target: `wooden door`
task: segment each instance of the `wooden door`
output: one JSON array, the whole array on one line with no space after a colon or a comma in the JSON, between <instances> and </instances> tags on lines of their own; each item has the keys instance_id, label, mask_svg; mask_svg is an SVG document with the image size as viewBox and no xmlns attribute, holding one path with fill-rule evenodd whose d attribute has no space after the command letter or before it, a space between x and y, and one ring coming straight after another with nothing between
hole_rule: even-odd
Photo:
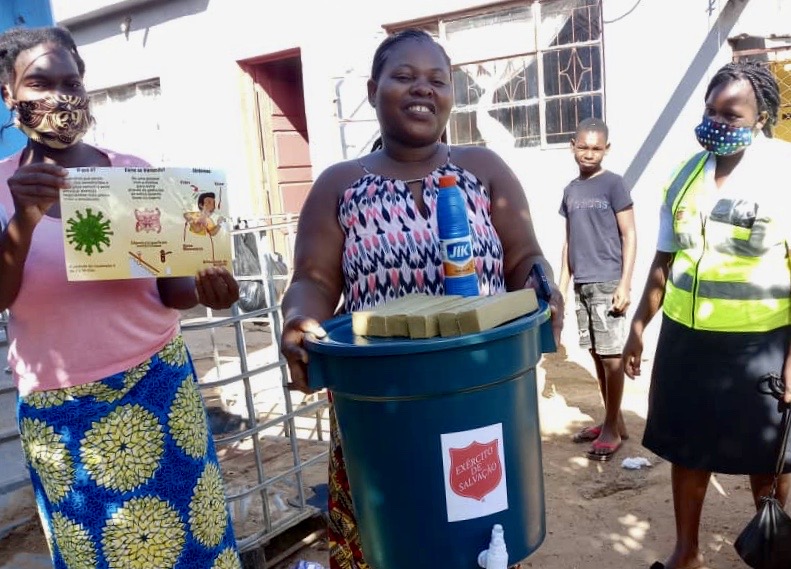
<instances>
[{"instance_id":1,"label":"wooden door","mask_svg":"<svg viewBox=\"0 0 791 569\"><path fill-rule=\"evenodd\" d=\"M312 172L305 112L301 62L298 55L257 64L253 66L253 75L256 86L261 136L264 148L265 166L271 195L269 201L272 213L298 213L312 184Z\"/></svg>"}]
</instances>

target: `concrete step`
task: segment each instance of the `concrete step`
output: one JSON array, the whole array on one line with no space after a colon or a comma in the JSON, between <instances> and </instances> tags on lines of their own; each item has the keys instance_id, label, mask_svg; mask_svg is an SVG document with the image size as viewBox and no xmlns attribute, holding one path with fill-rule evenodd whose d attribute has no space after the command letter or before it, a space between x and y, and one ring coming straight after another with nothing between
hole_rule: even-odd
<instances>
[{"instance_id":1,"label":"concrete step","mask_svg":"<svg viewBox=\"0 0 791 569\"><path fill-rule=\"evenodd\" d=\"M9 493L28 484L28 475L23 456L20 443L16 418L16 405L17 395L11 376L3 371L5 360L6 346L0 346L0 464L4 466L0 470L0 495Z\"/></svg>"},{"instance_id":2,"label":"concrete step","mask_svg":"<svg viewBox=\"0 0 791 569\"><path fill-rule=\"evenodd\" d=\"M3 440L2 433L9 431L18 432L17 421L17 415L16 410L17 398L16 391L11 385L11 389L5 389L0 383L0 444Z\"/></svg>"},{"instance_id":3,"label":"concrete step","mask_svg":"<svg viewBox=\"0 0 791 569\"><path fill-rule=\"evenodd\" d=\"M0 464L4 465L0 471L0 495L14 490L29 483L29 478L27 469L22 451L21 445L18 439L14 439L0 444Z\"/></svg>"},{"instance_id":4,"label":"concrete step","mask_svg":"<svg viewBox=\"0 0 791 569\"><path fill-rule=\"evenodd\" d=\"M18 553L11 558L7 563L0 564L0 569L52 569L53 566L49 556L42 554Z\"/></svg>"}]
</instances>

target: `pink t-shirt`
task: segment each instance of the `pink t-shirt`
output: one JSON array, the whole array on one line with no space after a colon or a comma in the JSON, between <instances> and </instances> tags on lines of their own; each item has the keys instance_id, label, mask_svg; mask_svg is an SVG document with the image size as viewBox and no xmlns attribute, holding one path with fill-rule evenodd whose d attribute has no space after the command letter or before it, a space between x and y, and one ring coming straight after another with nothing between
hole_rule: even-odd
<instances>
[{"instance_id":1,"label":"pink t-shirt","mask_svg":"<svg viewBox=\"0 0 791 569\"><path fill-rule=\"evenodd\" d=\"M66 277L64 248L61 220L45 216L35 229L30 250L25 264L21 289L11 307L8 328L10 343L8 357L20 394L80 385L99 380L142 363L161 348L179 332L179 312L162 305L154 278L90 282L69 282ZM0 202L9 217L15 212L7 180L18 169L21 152L0 162ZM136 157L118 154L104 150L113 166L148 166L146 162Z\"/></svg>"}]
</instances>

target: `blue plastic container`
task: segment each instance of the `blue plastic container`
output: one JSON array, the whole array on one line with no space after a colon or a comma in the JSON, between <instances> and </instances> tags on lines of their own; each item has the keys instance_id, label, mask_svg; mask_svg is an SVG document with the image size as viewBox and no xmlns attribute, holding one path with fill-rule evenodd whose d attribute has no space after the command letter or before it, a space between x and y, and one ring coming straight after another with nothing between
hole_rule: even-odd
<instances>
[{"instance_id":1,"label":"blue plastic container","mask_svg":"<svg viewBox=\"0 0 791 569\"><path fill-rule=\"evenodd\" d=\"M479 284L472 251L472 240L468 217L466 200L453 175L440 176L437 203L437 222L444 273L444 284L445 294L450 295L475 296L479 294Z\"/></svg>"},{"instance_id":2,"label":"blue plastic container","mask_svg":"<svg viewBox=\"0 0 791 569\"><path fill-rule=\"evenodd\" d=\"M310 386L331 388L365 557L372 569L476 569L478 553L487 548L494 523L503 525L510 564L528 557L543 541L545 534L543 478L535 367L543 351L554 351L548 306L543 302L538 312L484 332L456 337L421 340L358 337L352 333L350 315L325 322L326 338L307 338Z\"/></svg>"}]
</instances>

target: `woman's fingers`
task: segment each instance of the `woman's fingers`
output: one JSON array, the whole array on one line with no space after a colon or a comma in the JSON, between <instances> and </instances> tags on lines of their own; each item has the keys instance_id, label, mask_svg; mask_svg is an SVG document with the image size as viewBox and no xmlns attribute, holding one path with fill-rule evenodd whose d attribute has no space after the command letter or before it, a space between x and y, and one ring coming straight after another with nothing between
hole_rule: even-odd
<instances>
[{"instance_id":1,"label":"woman's fingers","mask_svg":"<svg viewBox=\"0 0 791 569\"><path fill-rule=\"evenodd\" d=\"M304 348L304 334L311 334L320 338L327 334L316 320L308 317L297 316L289 318L285 323L281 343L281 351L287 360L291 379L287 388L308 393L315 391L309 387L307 370L308 358L308 353Z\"/></svg>"},{"instance_id":2,"label":"woman's fingers","mask_svg":"<svg viewBox=\"0 0 791 569\"><path fill-rule=\"evenodd\" d=\"M553 289L549 302L553 334L556 346L559 346L561 341L561 335L564 323L565 313L563 297L559 290Z\"/></svg>"},{"instance_id":3,"label":"woman's fingers","mask_svg":"<svg viewBox=\"0 0 791 569\"><path fill-rule=\"evenodd\" d=\"M239 288L238 283L230 273L225 268L210 268L199 272L196 277L196 286L199 302L208 307L215 309L222 309L230 307L239 297Z\"/></svg>"},{"instance_id":4,"label":"woman's fingers","mask_svg":"<svg viewBox=\"0 0 791 569\"><path fill-rule=\"evenodd\" d=\"M624 359L624 371L626 375L632 379L640 375L640 361L637 357L632 354L625 354Z\"/></svg>"}]
</instances>

